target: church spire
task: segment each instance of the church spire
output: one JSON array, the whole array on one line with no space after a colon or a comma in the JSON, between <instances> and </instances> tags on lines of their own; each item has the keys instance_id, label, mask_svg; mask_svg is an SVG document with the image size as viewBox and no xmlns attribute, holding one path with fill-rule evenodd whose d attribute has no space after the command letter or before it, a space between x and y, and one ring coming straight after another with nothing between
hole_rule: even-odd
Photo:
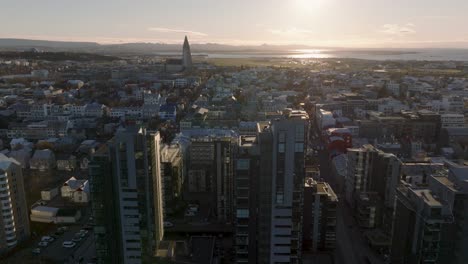
<instances>
[{"instance_id":1,"label":"church spire","mask_svg":"<svg viewBox=\"0 0 468 264\"><path fill-rule=\"evenodd\" d=\"M187 36L185 36L184 43L183 42L182 60L182 66L183 66L185 70L187 70L191 69L192 65L192 58L191 54L190 47Z\"/></svg>"}]
</instances>

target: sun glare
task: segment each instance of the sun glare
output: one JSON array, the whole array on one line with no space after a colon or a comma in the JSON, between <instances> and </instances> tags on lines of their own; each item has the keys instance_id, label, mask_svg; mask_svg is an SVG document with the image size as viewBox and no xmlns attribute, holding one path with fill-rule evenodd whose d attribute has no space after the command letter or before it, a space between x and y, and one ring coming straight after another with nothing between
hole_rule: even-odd
<instances>
[{"instance_id":1,"label":"sun glare","mask_svg":"<svg viewBox=\"0 0 468 264\"><path fill-rule=\"evenodd\" d=\"M295 4L298 9L303 12L307 12L308 13L316 11L322 6L325 0L295 0Z\"/></svg>"}]
</instances>

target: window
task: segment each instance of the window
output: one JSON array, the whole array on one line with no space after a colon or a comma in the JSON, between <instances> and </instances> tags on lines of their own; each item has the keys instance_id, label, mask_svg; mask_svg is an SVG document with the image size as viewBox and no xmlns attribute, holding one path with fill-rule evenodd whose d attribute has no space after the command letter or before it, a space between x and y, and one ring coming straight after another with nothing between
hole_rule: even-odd
<instances>
[{"instance_id":1,"label":"window","mask_svg":"<svg viewBox=\"0 0 468 264\"><path fill-rule=\"evenodd\" d=\"M237 170L248 170L249 168L249 160L247 159L239 159L237 162Z\"/></svg>"},{"instance_id":2,"label":"window","mask_svg":"<svg viewBox=\"0 0 468 264\"><path fill-rule=\"evenodd\" d=\"M302 125L296 125L295 132L295 140L301 142L305 141L304 140L304 125L300 124Z\"/></svg>"},{"instance_id":3,"label":"window","mask_svg":"<svg viewBox=\"0 0 468 264\"><path fill-rule=\"evenodd\" d=\"M249 217L249 213L248 209L237 209L237 214L236 212L237 218L247 218Z\"/></svg>"},{"instance_id":4,"label":"window","mask_svg":"<svg viewBox=\"0 0 468 264\"><path fill-rule=\"evenodd\" d=\"M281 204L284 202L284 196L283 192L281 192L277 191L276 196L276 203Z\"/></svg>"},{"instance_id":5,"label":"window","mask_svg":"<svg viewBox=\"0 0 468 264\"><path fill-rule=\"evenodd\" d=\"M285 141L286 133L284 131L280 131L278 135L278 138L279 142L284 143Z\"/></svg>"},{"instance_id":6,"label":"window","mask_svg":"<svg viewBox=\"0 0 468 264\"><path fill-rule=\"evenodd\" d=\"M280 143L279 145L278 143L278 152L280 153L284 153L285 151L285 144L284 143Z\"/></svg>"},{"instance_id":7,"label":"window","mask_svg":"<svg viewBox=\"0 0 468 264\"><path fill-rule=\"evenodd\" d=\"M295 152L303 152L304 150L304 144L302 143L295 143Z\"/></svg>"}]
</instances>

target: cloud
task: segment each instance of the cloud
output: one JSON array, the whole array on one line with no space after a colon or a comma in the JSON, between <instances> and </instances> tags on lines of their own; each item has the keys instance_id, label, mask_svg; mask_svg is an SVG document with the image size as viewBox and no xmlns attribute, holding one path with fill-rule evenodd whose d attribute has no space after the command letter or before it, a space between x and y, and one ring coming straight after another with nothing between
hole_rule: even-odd
<instances>
[{"instance_id":1,"label":"cloud","mask_svg":"<svg viewBox=\"0 0 468 264\"><path fill-rule=\"evenodd\" d=\"M277 35L289 36L294 35L305 35L313 33L312 31L306 29L302 29L293 27L294 28L282 29L268 29L267 31L270 33Z\"/></svg>"},{"instance_id":2,"label":"cloud","mask_svg":"<svg viewBox=\"0 0 468 264\"><path fill-rule=\"evenodd\" d=\"M397 24L387 24L383 25L381 30L379 31L386 34L393 35L402 36L415 33L416 32L414 29L415 25L411 23L406 23L408 24L404 25L401 26Z\"/></svg>"},{"instance_id":3,"label":"cloud","mask_svg":"<svg viewBox=\"0 0 468 264\"><path fill-rule=\"evenodd\" d=\"M175 29L160 27L151 27L147 29L150 31L154 31L164 33L181 33L190 35L195 36L208 36L208 34L202 32L186 30L182 29Z\"/></svg>"}]
</instances>

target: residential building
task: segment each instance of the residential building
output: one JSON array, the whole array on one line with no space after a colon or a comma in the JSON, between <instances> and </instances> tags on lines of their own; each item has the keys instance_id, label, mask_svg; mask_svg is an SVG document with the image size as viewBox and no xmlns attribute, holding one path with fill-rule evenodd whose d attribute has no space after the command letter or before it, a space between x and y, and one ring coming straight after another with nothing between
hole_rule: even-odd
<instances>
[{"instance_id":1,"label":"residential building","mask_svg":"<svg viewBox=\"0 0 468 264\"><path fill-rule=\"evenodd\" d=\"M415 187L408 184L399 186L397 190L395 213L393 220L393 230L390 259L391 263L397 264L412 263L450 263L439 258L440 254L444 252L441 246L444 242L442 233L444 229L454 221L452 211L443 205L435 193L428 189Z\"/></svg>"},{"instance_id":2,"label":"residential building","mask_svg":"<svg viewBox=\"0 0 468 264\"><path fill-rule=\"evenodd\" d=\"M163 186L165 213L172 212L172 209L176 206L176 202L182 198L182 187L184 180L185 176L185 172L183 155L181 147L175 144L173 145L164 145L161 149L161 174Z\"/></svg>"},{"instance_id":3,"label":"residential building","mask_svg":"<svg viewBox=\"0 0 468 264\"><path fill-rule=\"evenodd\" d=\"M307 179L304 188L304 204L303 227L303 250L311 252L326 251L334 250L336 242L336 218L338 201L338 197L328 183L324 182L318 182L311 179Z\"/></svg>"},{"instance_id":4,"label":"residential building","mask_svg":"<svg viewBox=\"0 0 468 264\"><path fill-rule=\"evenodd\" d=\"M26 202L26 195L24 185L24 181L21 166L19 162L0 153L0 211L2 216L0 219L0 254L7 252L26 239L30 237L30 230L28 214L28 208Z\"/></svg>"},{"instance_id":5,"label":"residential building","mask_svg":"<svg viewBox=\"0 0 468 264\"><path fill-rule=\"evenodd\" d=\"M259 242L257 236L259 224L258 220L258 210L260 210L258 200L258 187L259 181L258 177L260 169L259 164L259 149L257 135L244 136L240 135L239 144L237 151L235 165L234 188L234 222L235 226L234 233L234 244L236 255L235 257L236 263L257 263L257 254Z\"/></svg>"},{"instance_id":6,"label":"residential building","mask_svg":"<svg viewBox=\"0 0 468 264\"><path fill-rule=\"evenodd\" d=\"M35 150L34 154L30 160L30 169L43 171L52 169L56 167L56 163L55 156L53 151L49 149L46 149L42 150Z\"/></svg>"},{"instance_id":7,"label":"residential building","mask_svg":"<svg viewBox=\"0 0 468 264\"><path fill-rule=\"evenodd\" d=\"M190 192L201 192L210 193L213 198L212 208L216 208L215 214L219 220L225 220L230 221L232 214L232 191L233 169L233 160L234 150L236 146L237 138L232 136L230 132L226 130L220 130L220 135L210 135L210 130L206 130L200 129L201 135L190 135L191 143L189 148L188 167L188 186Z\"/></svg>"},{"instance_id":8,"label":"residential building","mask_svg":"<svg viewBox=\"0 0 468 264\"><path fill-rule=\"evenodd\" d=\"M61 196L69 199L74 202L79 203L87 203L89 200L89 184L88 180L78 180L74 177L72 177L69 179L62 185L61 190Z\"/></svg>"},{"instance_id":9,"label":"residential building","mask_svg":"<svg viewBox=\"0 0 468 264\"><path fill-rule=\"evenodd\" d=\"M285 112L284 118L272 121L271 125L261 128L259 134L260 156L260 176L258 186L259 203L258 220L259 225L258 232L258 263L300 263L302 254L302 232L303 198L305 171L305 150L307 145L309 118L304 111Z\"/></svg>"},{"instance_id":10,"label":"residential building","mask_svg":"<svg viewBox=\"0 0 468 264\"><path fill-rule=\"evenodd\" d=\"M463 114L459 114L449 113L447 114L442 114L440 115L441 119L441 126L442 128L455 127L465 127L465 117Z\"/></svg>"},{"instance_id":11,"label":"residential building","mask_svg":"<svg viewBox=\"0 0 468 264\"><path fill-rule=\"evenodd\" d=\"M131 127L124 129L120 129L112 139L94 155L90 164L92 209L96 224L94 229L98 263L145 263L150 262L156 251L164 233L163 226L163 196L160 157L160 133L150 134L141 128Z\"/></svg>"}]
</instances>

